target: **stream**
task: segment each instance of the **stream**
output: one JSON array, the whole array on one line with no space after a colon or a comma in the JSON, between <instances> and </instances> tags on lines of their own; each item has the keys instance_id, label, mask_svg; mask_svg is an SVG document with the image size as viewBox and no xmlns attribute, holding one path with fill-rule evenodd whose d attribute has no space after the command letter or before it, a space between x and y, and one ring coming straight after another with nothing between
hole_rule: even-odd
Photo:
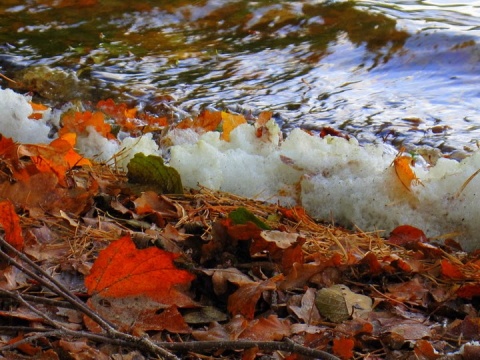
<instances>
[{"instance_id":1,"label":"stream","mask_svg":"<svg viewBox=\"0 0 480 360\"><path fill-rule=\"evenodd\" d=\"M314 132L327 125L354 136L362 143L387 142L398 148L435 148L453 158L461 158L477 149L480 127L480 1L459 0L321 1L247 1L243 0L163 1L146 0L133 2L118 0L7 0L0 3L0 73L17 81L15 85L1 78L0 86L11 87L20 93L32 92L39 101L55 106L71 100L94 101L108 98L129 103L149 112L166 114L174 121L206 109L227 110L253 116L261 111L271 110L284 132L300 127Z\"/></svg>"}]
</instances>

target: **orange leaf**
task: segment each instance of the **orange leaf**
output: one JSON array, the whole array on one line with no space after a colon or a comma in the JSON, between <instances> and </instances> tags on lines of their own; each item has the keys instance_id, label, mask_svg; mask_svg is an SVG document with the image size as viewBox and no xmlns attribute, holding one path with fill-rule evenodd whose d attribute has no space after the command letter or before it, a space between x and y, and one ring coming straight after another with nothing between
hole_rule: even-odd
<instances>
[{"instance_id":1,"label":"orange leaf","mask_svg":"<svg viewBox=\"0 0 480 360\"><path fill-rule=\"evenodd\" d=\"M452 279L459 280L465 279L465 275L462 273L461 268L457 265L452 263L446 259L442 259L441 262L441 267L442 275Z\"/></svg>"},{"instance_id":2,"label":"orange leaf","mask_svg":"<svg viewBox=\"0 0 480 360\"><path fill-rule=\"evenodd\" d=\"M140 295L144 295L165 305L175 305L180 307L191 306L195 304L189 297L175 288L178 285L187 285L194 279L193 275L186 271L177 269L172 261L179 256L154 247L141 250L137 249L130 236L126 236L110 244L110 245L100 253L92 268L90 274L84 279L89 295L98 294L104 297L111 297L116 298Z\"/></svg>"},{"instance_id":3,"label":"orange leaf","mask_svg":"<svg viewBox=\"0 0 480 360\"><path fill-rule=\"evenodd\" d=\"M64 114L62 118L63 127L59 131L59 135L61 135L72 132L79 134L87 132L87 127L93 127L97 132L103 136L108 138L112 137L111 132L111 126L105 122L104 115L102 112L95 112L93 113L89 111L81 112L75 112L69 111Z\"/></svg>"},{"instance_id":4,"label":"orange leaf","mask_svg":"<svg viewBox=\"0 0 480 360\"><path fill-rule=\"evenodd\" d=\"M403 155L403 148L395 158L392 163L394 167L396 175L404 187L409 191L411 190L411 184L422 184L421 182L416 176L411 166L413 159L411 156Z\"/></svg>"},{"instance_id":5,"label":"orange leaf","mask_svg":"<svg viewBox=\"0 0 480 360\"><path fill-rule=\"evenodd\" d=\"M433 360L437 359L442 356L441 355L437 353L432 345L429 341L421 339L420 339L416 341L414 351L416 359L423 360Z\"/></svg>"},{"instance_id":6,"label":"orange leaf","mask_svg":"<svg viewBox=\"0 0 480 360\"><path fill-rule=\"evenodd\" d=\"M246 121L243 115L239 115L231 114L225 112L221 112L221 116L223 123L223 131L221 137L222 139L226 141L230 141L230 133L238 126L242 124L246 123Z\"/></svg>"},{"instance_id":7,"label":"orange leaf","mask_svg":"<svg viewBox=\"0 0 480 360\"><path fill-rule=\"evenodd\" d=\"M180 129L193 128L199 128L207 132L209 131L213 131L217 129L222 119L221 113L217 111L218 112L213 112L208 110L204 110L195 120L190 119L186 119L181 122L176 127Z\"/></svg>"},{"instance_id":8,"label":"orange leaf","mask_svg":"<svg viewBox=\"0 0 480 360\"><path fill-rule=\"evenodd\" d=\"M44 111L49 109L48 107L42 104L38 104L36 103L30 102L33 112L32 114L27 117L30 119L39 120L43 117L43 113Z\"/></svg>"},{"instance_id":9,"label":"orange leaf","mask_svg":"<svg viewBox=\"0 0 480 360\"><path fill-rule=\"evenodd\" d=\"M18 146L18 154L22 156L30 156L32 161L39 172L52 172L58 177L59 183L63 186L67 186L66 179L66 174L72 167L77 166L89 165L91 164L89 160L84 158L74 151L73 147L76 139L76 134L72 133L65 133L57 139L52 141L49 145L45 145L41 144L37 145L30 144Z\"/></svg>"},{"instance_id":10,"label":"orange leaf","mask_svg":"<svg viewBox=\"0 0 480 360\"><path fill-rule=\"evenodd\" d=\"M334 339L333 342L333 353L342 359L349 359L353 357L354 340L349 338L341 338L339 339Z\"/></svg>"},{"instance_id":11,"label":"orange leaf","mask_svg":"<svg viewBox=\"0 0 480 360\"><path fill-rule=\"evenodd\" d=\"M21 230L20 224L20 220L11 202L7 200L0 202L0 223L3 227L5 231L5 240L16 249L20 251L23 249L24 242Z\"/></svg>"}]
</instances>

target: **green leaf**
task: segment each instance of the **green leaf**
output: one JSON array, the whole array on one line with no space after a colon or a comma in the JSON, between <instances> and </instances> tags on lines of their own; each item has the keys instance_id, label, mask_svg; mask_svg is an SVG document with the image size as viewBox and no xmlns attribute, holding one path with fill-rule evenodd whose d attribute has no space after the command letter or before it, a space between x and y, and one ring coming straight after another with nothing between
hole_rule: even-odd
<instances>
[{"instance_id":1,"label":"green leaf","mask_svg":"<svg viewBox=\"0 0 480 360\"><path fill-rule=\"evenodd\" d=\"M245 208L243 207L239 207L239 208L231 212L228 217L233 221L235 225L244 224L248 222L252 222L260 228L266 230L270 230L271 228L266 224L259 219L252 213Z\"/></svg>"},{"instance_id":2,"label":"green leaf","mask_svg":"<svg viewBox=\"0 0 480 360\"><path fill-rule=\"evenodd\" d=\"M144 185L148 185L150 189L157 191L158 193L177 194L183 194L183 187L179 173L172 167L165 165L162 158L158 156L152 155L145 156L143 153L137 153L130 161L127 166L128 170L127 177L129 182Z\"/></svg>"}]
</instances>

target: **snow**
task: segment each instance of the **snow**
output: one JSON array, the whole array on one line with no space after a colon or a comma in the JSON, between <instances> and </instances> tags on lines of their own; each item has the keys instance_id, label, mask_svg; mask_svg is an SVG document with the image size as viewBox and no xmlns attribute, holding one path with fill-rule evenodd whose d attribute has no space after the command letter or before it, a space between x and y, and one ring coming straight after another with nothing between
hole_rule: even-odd
<instances>
[{"instance_id":1,"label":"snow","mask_svg":"<svg viewBox=\"0 0 480 360\"><path fill-rule=\"evenodd\" d=\"M428 167L424 164L415 168L416 175L423 182L407 190L399 181L392 163L396 154L390 147L381 144L361 146L355 139L346 140L342 138L328 136L322 139L295 128L283 142L278 126L272 121L267 124L266 134L259 139L256 135L256 130L252 125L244 124L232 131L230 142L221 140L218 132L210 132L200 135L189 130L172 130L163 142L170 145L170 165L177 169L185 186L194 188L200 185L216 190L226 191L239 195L279 203L285 206L300 204L314 217L326 221L334 221L344 226L359 228L364 231L382 230L385 236L398 225L408 224L420 228L431 238L443 239L451 237L458 241L469 251L480 248L480 222L477 217L480 210L480 175L471 177L480 167L480 151L459 162L441 157L435 166ZM50 123L56 121L48 110L40 120L27 119L32 111L28 98L8 90L0 90L0 107L2 114L0 125L0 133L21 143L49 143ZM125 137L121 140L107 140L91 128L86 136L79 136L77 143L78 150L87 157L113 165L125 170L130 159L138 152L162 155L162 151L149 133L137 138Z\"/></svg>"}]
</instances>

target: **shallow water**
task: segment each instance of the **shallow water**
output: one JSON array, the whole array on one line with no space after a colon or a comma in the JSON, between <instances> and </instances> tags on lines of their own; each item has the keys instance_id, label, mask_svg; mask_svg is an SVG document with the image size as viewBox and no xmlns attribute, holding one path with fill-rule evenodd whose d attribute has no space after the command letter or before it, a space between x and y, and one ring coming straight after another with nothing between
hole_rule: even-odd
<instances>
[{"instance_id":1,"label":"shallow water","mask_svg":"<svg viewBox=\"0 0 480 360\"><path fill-rule=\"evenodd\" d=\"M480 2L464 0L408 1L232 1L220 0L198 1L142 1L131 4L118 0L43 0L29 1L7 0L0 3L0 72L19 81L18 91L33 91L53 104L74 99L95 100L107 97L137 103L152 112L165 112L176 118L209 107L246 113L272 109L284 130L299 127L316 130L324 126L332 126L354 135L362 142L388 141L397 146L430 146L456 157L476 149L480 131ZM3 87L11 85L2 80Z\"/></svg>"}]
</instances>

